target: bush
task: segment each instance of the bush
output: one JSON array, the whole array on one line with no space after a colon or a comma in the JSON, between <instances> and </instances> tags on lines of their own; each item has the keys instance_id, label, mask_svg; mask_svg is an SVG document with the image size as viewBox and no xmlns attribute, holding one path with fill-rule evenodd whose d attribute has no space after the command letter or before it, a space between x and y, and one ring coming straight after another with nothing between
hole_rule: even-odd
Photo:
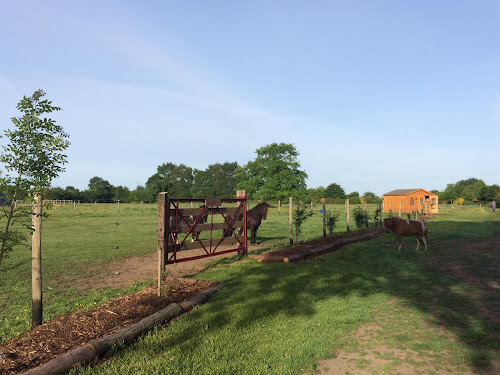
<instances>
[{"instance_id":1,"label":"bush","mask_svg":"<svg viewBox=\"0 0 500 375\"><path fill-rule=\"evenodd\" d=\"M298 243L298 239L299 235L301 232L301 227L304 222L313 214L312 211L308 211L308 209L306 205L305 205L301 202L299 202L296 207L298 207L293 212L293 222L295 229L295 242Z\"/></svg>"},{"instance_id":2,"label":"bush","mask_svg":"<svg viewBox=\"0 0 500 375\"><path fill-rule=\"evenodd\" d=\"M326 217L326 225L328 229L329 235L333 235L332 234L337 222L338 222L339 217L338 213L329 213L325 215Z\"/></svg>"},{"instance_id":3,"label":"bush","mask_svg":"<svg viewBox=\"0 0 500 375\"><path fill-rule=\"evenodd\" d=\"M360 230L364 223L365 224L366 222L365 213L363 209L359 206L357 206L353 211L355 223L356 223L357 230Z\"/></svg>"}]
</instances>

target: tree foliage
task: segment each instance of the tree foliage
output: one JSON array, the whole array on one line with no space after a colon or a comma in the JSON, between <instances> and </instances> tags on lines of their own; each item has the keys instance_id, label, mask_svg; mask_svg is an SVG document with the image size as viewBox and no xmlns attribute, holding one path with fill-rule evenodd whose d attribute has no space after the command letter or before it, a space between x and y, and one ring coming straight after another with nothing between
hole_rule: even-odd
<instances>
[{"instance_id":1,"label":"tree foliage","mask_svg":"<svg viewBox=\"0 0 500 375\"><path fill-rule=\"evenodd\" d=\"M335 183L332 183L326 187L325 192L325 197L328 198L334 198L345 199L346 195L344 190L339 184Z\"/></svg>"},{"instance_id":2,"label":"tree foliage","mask_svg":"<svg viewBox=\"0 0 500 375\"><path fill-rule=\"evenodd\" d=\"M235 175L235 170L240 166L235 162L226 162L223 164L218 163L210 165L205 171L197 170L194 171L194 180L192 189L193 197L198 198L210 197L211 198L231 198L235 196L236 192L236 187L237 181Z\"/></svg>"},{"instance_id":3,"label":"tree foliage","mask_svg":"<svg viewBox=\"0 0 500 375\"><path fill-rule=\"evenodd\" d=\"M457 182L448 184L445 190L440 195L440 201L454 201L462 197L466 201L488 201L493 200L496 195L500 192L500 188L497 184L487 186L483 180L475 178L469 178Z\"/></svg>"},{"instance_id":4,"label":"tree foliage","mask_svg":"<svg viewBox=\"0 0 500 375\"><path fill-rule=\"evenodd\" d=\"M264 199L282 199L292 196L298 196L297 193L305 194L307 176L306 172L300 169L300 164L297 159L299 154L294 145L285 143L272 143L256 150L257 157L254 161L250 161L243 167L235 170L236 176L239 180L238 189L245 189L248 197L256 197Z\"/></svg>"},{"instance_id":5,"label":"tree foliage","mask_svg":"<svg viewBox=\"0 0 500 375\"><path fill-rule=\"evenodd\" d=\"M147 180L146 184L146 188L152 196L152 200L156 200L156 198L160 192L167 192L169 197L182 198L191 198L191 190L193 183L193 169L183 164L177 165L169 162L158 166L156 173Z\"/></svg>"},{"instance_id":6,"label":"tree foliage","mask_svg":"<svg viewBox=\"0 0 500 375\"><path fill-rule=\"evenodd\" d=\"M4 255L16 245L24 241L25 236L22 232L11 229L11 225L16 221L20 221L24 226L31 229L31 211L26 212L16 207L15 200L42 193L44 189L48 188L52 180L65 170L63 166L66 162L66 156L63 152L69 145L69 136L53 119L42 117L46 114L61 109L52 105L51 101L42 99L45 94L44 90L38 90L30 97L25 97L17 104L16 109L21 112L21 116L11 118L15 130L5 130L4 135L8 141L7 145L2 146L3 150L0 155L0 161L8 173L14 173L14 177L9 174L3 175L0 180L1 191L8 206L2 210L0 218L5 224L1 233L0 266Z\"/></svg>"},{"instance_id":7,"label":"tree foliage","mask_svg":"<svg viewBox=\"0 0 500 375\"><path fill-rule=\"evenodd\" d=\"M112 201L114 194L114 187L106 180L100 177L96 176L91 178L88 185L89 190L87 194L88 200L93 201Z\"/></svg>"}]
</instances>

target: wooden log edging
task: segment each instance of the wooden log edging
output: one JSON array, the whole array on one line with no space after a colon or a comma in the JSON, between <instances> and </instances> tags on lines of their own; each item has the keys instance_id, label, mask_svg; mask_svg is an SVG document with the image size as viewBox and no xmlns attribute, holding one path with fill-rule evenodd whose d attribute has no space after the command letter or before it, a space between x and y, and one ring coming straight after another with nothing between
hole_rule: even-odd
<instances>
[{"instance_id":1,"label":"wooden log edging","mask_svg":"<svg viewBox=\"0 0 500 375\"><path fill-rule=\"evenodd\" d=\"M260 255L252 256L255 259L260 262L284 262L286 263L310 256L340 248L351 243L353 243L365 240L377 235L383 232L382 227L378 230L361 234L355 237L340 238L329 244L318 247L313 249L301 251L293 254L287 255L281 255L269 253Z\"/></svg>"},{"instance_id":2,"label":"wooden log edging","mask_svg":"<svg viewBox=\"0 0 500 375\"><path fill-rule=\"evenodd\" d=\"M122 341L126 343L130 343L143 334L153 329L156 325L170 320L178 315L188 311L207 300L209 296L225 286L221 283L185 301L178 303L172 303L163 309L147 317L136 323L121 329L111 334L90 342L82 346L72 350L46 363L25 372L21 375L61 375L78 365L92 362L96 357L104 353L117 343Z\"/></svg>"}]
</instances>

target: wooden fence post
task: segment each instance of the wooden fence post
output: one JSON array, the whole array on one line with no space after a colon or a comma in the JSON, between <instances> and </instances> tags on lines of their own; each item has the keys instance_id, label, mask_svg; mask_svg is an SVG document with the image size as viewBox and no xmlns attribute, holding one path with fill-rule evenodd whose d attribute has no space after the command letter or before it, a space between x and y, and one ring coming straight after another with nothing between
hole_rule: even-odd
<instances>
[{"instance_id":1,"label":"wooden fence post","mask_svg":"<svg viewBox=\"0 0 500 375\"><path fill-rule=\"evenodd\" d=\"M141 214L143 211L143 201L141 201L141 207L140 205L141 209Z\"/></svg>"},{"instance_id":2,"label":"wooden fence post","mask_svg":"<svg viewBox=\"0 0 500 375\"><path fill-rule=\"evenodd\" d=\"M293 244L293 198L291 197L289 197L289 243L291 247Z\"/></svg>"},{"instance_id":3,"label":"wooden fence post","mask_svg":"<svg viewBox=\"0 0 500 375\"><path fill-rule=\"evenodd\" d=\"M42 236L41 238L42 224L42 196L38 194L34 196L35 202L33 209L32 220L33 233L32 236L32 329L42 324L43 320L42 291L42 275L41 252L41 244Z\"/></svg>"},{"instance_id":4,"label":"wooden fence post","mask_svg":"<svg viewBox=\"0 0 500 375\"><path fill-rule=\"evenodd\" d=\"M281 200L278 200L278 213L280 216L281 210Z\"/></svg>"},{"instance_id":5,"label":"wooden fence post","mask_svg":"<svg viewBox=\"0 0 500 375\"><path fill-rule=\"evenodd\" d=\"M118 213L120 213L120 200L117 201L118 207Z\"/></svg>"},{"instance_id":6,"label":"wooden fence post","mask_svg":"<svg viewBox=\"0 0 500 375\"><path fill-rule=\"evenodd\" d=\"M349 225L350 219L350 214L349 199L346 199L345 205L346 207L346 213L347 217L346 221L347 227L347 232L351 231L350 230L350 223Z\"/></svg>"},{"instance_id":7,"label":"wooden fence post","mask_svg":"<svg viewBox=\"0 0 500 375\"><path fill-rule=\"evenodd\" d=\"M73 208L75 212L76 210L76 201L73 201Z\"/></svg>"},{"instance_id":8,"label":"wooden fence post","mask_svg":"<svg viewBox=\"0 0 500 375\"><path fill-rule=\"evenodd\" d=\"M380 215L379 219L380 227L382 227L382 223L383 211L383 207L382 209L383 202L380 202L379 200L379 205Z\"/></svg>"},{"instance_id":9,"label":"wooden fence post","mask_svg":"<svg viewBox=\"0 0 500 375\"><path fill-rule=\"evenodd\" d=\"M97 215L97 201L95 201L95 212Z\"/></svg>"},{"instance_id":10,"label":"wooden fence post","mask_svg":"<svg viewBox=\"0 0 500 375\"><path fill-rule=\"evenodd\" d=\"M167 225L169 225L166 219L166 215L168 202L166 195L167 195L166 191L158 194L158 242L157 246L158 258L158 296L161 296L161 291L163 279L163 273L165 269L165 255L167 243Z\"/></svg>"},{"instance_id":11,"label":"wooden fence post","mask_svg":"<svg viewBox=\"0 0 500 375\"><path fill-rule=\"evenodd\" d=\"M326 211L326 199L324 198L322 198L322 213L323 231L323 237L326 237L326 217L325 219Z\"/></svg>"}]
</instances>

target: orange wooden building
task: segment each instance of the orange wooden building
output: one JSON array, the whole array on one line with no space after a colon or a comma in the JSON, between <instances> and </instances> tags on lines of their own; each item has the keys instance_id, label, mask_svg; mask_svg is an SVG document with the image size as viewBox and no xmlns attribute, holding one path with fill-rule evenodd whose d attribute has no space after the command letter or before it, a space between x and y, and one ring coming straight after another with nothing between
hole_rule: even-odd
<instances>
[{"instance_id":1,"label":"orange wooden building","mask_svg":"<svg viewBox=\"0 0 500 375\"><path fill-rule=\"evenodd\" d=\"M421 188L418 189L397 189L389 192L383 195L384 199L383 212L386 213L392 211L392 213L412 213L416 211L423 213L438 213L438 196L435 194Z\"/></svg>"}]
</instances>

